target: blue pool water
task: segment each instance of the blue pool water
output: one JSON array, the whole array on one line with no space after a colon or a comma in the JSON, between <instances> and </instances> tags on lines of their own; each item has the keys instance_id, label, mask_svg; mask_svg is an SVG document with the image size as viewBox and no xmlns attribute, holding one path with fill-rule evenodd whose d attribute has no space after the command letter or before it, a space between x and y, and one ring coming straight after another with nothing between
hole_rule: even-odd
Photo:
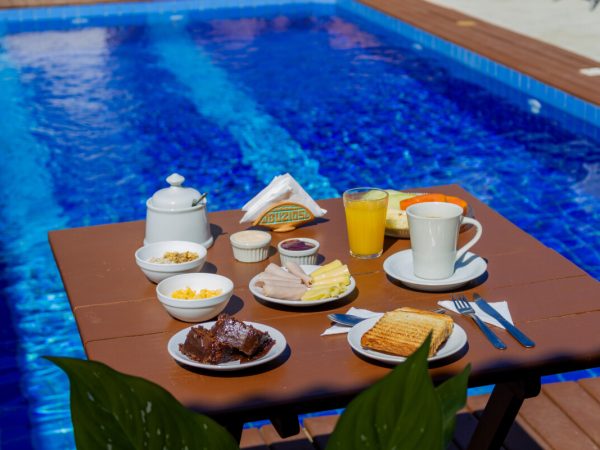
<instances>
[{"instance_id":1,"label":"blue pool water","mask_svg":"<svg viewBox=\"0 0 600 450\"><path fill-rule=\"evenodd\" d=\"M188 184L209 193L210 210L238 208L277 174L290 171L316 199L336 196L350 186L367 185L401 188L457 182L528 232L597 278L600 274L600 141L596 132L531 96L507 89L491 79L469 73L461 66L332 4L170 14L123 15L77 21L30 21L0 25L0 149L2 156L0 192L2 265L0 413L0 448L73 448L66 377L40 357L46 354L84 357L82 345L46 239L47 230L144 218L146 198L163 185L165 176L176 170L186 176ZM548 377L547 382L598 374L598 369Z\"/></svg>"}]
</instances>

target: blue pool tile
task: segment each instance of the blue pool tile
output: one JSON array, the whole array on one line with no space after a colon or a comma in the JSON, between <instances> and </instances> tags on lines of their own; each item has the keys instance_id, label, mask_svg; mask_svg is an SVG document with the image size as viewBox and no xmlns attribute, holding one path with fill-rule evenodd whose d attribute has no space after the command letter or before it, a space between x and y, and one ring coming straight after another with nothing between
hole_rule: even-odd
<instances>
[{"instance_id":1,"label":"blue pool tile","mask_svg":"<svg viewBox=\"0 0 600 450\"><path fill-rule=\"evenodd\" d=\"M595 368L576 371L569 372L543 377L542 380L543 383L552 383L568 381L576 381L587 378L600 376L600 366L599 368Z\"/></svg>"},{"instance_id":2,"label":"blue pool tile","mask_svg":"<svg viewBox=\"0 0 600 450\"><path fill-rule=\"evenodd\" d=\"M213 112L222 104L239 104L259 112L243 114L247 118L275 124L288 133L281 148L291 143L302 152L337 193L358 182L399 188L457 182L531 234L598 277L600 273L596 204L585 186L586 165L598 164L598 109L474 53L356 3L342 0L335 9L336 16L358 29L360 37L376 38L377 46L352 47L352 36L342 43L351 47L334 50L326 19L300 3L282 10L280 0L207 1L199 2L140 3L7 11L0 11L0 20L21 29L44 30L49 20L60 30L85 31L93 27L107 34L97 44L82 39L84 73L74 71L61 51L38 54L17 36L6 55L16 57L15 75L0 77L2 82L12 79L27 92L10 96L5 86L0 91L1 111L12 110L10 126L2 128L2 138L18 146L47 149L31 160L49 171L31 178L50 181L35 192L47 193L59 213L52 229L144 218L144 199L161 185L165 170L185 170L191 185L210 191L213 210L238 208L265 184L256 175L269 161L247 162L256 151L241 151L243 145L260 147L273 128L240 121L231 134L231 118ZM72 448L66 379L38 361L46 343L35 330L53 328L53 351L83 356L83 349L46 241L48 209L38 219L40 236L31 241L20 234L31 229L31 218L0 235L6 253L21 254L10 245L44 241L47 254L16 270L21 302L1 317L13 317L18 336L5 338L14 356L0 363L15 373L0 376L8 390L0 399L26 429L28 417L39 448L45 440L56 448ZM235 95L234 102L214 102L204 97L190 98L190 91L210 70L190 70L195 58L186 61L190 73L184 81L178 80L187 70L173 71L180 47L162 65L155 47L144 48L144 42L160 42L142 15L159 11L162 22L174 14L187 15L181 28L188 53L202 52L203 60L218 60L219 76L212 78L213 85ZM211 23L222 13L228 26L244 15L262 14L262 4L274 5L250 41L209 39ZM272 16L289 16L295 33L285 34L273 29ZM321 27L298 39L307 22L293 17L292 10L309 16ZM598 374L594 368L577 375L554 375L544 379L550 382ZM21 169L30 153L26 152L13 164L4 164L1 170ZM568 107L593 121L584 122L551 105ZM323 185L305 187L318 198L324 195ZM40 200L25 193L19 196L19 205ZM364 83L353 75L377 76L377 83ZM73 27L71 19L89 18L89 25ZM292 70L299 60L308 68L299 75ZM488 393L491 387L469 389L469 395ZM89 106L111 114L84 114ZM532 99L542 104L539 113L531 112ZM212 14L203 20L201 9ZM18 390L27 391L27 402Z\"/></svg>"}]
</instances>

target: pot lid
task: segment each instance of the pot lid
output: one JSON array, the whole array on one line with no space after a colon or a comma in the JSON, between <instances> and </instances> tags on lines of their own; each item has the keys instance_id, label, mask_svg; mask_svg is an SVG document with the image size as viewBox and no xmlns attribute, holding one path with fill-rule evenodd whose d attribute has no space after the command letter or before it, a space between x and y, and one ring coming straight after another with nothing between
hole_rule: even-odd
<instances>
[{"instance_id":1,"label":"pot lid","mask_svg":"<svg viewBox=\"0 0 600 450\"><path fill-rule=\"evenodd\" d=\"M165 179L169 183L170 187L161 189L154 193L150 200L150 204L157 208L175 210L186 209L195 205L202 195L196 189L183 187L182 185L186 178L176 173L174 173Z\"/></svg>"}]
</instances>

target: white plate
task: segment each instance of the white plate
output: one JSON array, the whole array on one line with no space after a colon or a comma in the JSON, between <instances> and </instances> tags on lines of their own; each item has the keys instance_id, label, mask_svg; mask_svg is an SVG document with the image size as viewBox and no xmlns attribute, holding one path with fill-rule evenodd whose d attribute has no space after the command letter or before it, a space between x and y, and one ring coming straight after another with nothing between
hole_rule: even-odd
<instances>
[{"instance_id":1,"label":"white plate","mask_svg":"<svg viewBox=\"0 0 600 450\"><path fill-rule=\"evenodd\" d=\"M363 348L361 344L361 339L364 333L371 329L379 319L377 316L363 321L351 328L348 334L348 341L351 347L358 353L368 358L374 359L381 362L397 364L405 361L406 357L397 356L373 350ZM434 356L428 358L428 361L437 361L449 357L462 349L467 342L467 337L465 331L458 325L454 323L453 331L446 342L442 346Z\"/></svg>"},{"instance_id":2,"label":"white plate","mask_svg":"<svg viewBox=\"0 0 600 450\"><path fill-rule=\"evenodd\" d=\"M412 251L409 249L394 254L388 257L384 262L383 267L385 272L391 277L414 289L426 291L437 292L452 290L457 288L479 277L485 273L487 269L487 264L484 259L471 252L467 252L466 254L456 266L454 274L449 278L437 280L429 280L418 277L414 275L413 266Z\"/></svg>"},{"instance_id":3,"label":"white plate","mask_svg":"<svg viewBox=\"0 0 600 450\"><path fill-rule=\"evenodd\" d=\"M192 327L185 328L174 335L169 341L167 346L169 354L177 361L186 365L209 370L218 371L231 371L240 370L264 364L274 359L282 353L285 349L287 344L284 335L276 329L269 326L253 322L245 322L246 325L251 325L260 331L267 332L275 342L273 346L266 354L255 360L246 362L232 361L216 365L201 363L191 359L182 353L179 349L179 344L183 344L189 331ZM200 326L206 329L210 329L214 325L215 321L211 321L193 326Z\"/></svg>"},{"instance_id":4,"label":"white plate","mask_svg":"<svg viewBox=\"0 0 600 450\"><path fill-rule=\"evenodd\" d=\"M249 284L249 288L253 295L265 301L288 306L299 307L309 307L331 302L338 300L350 294L355 288L356 284L354 278L350 275L350 283L346 288L346 290L337 296L312 301L292 300L286 300L269 297L264 295L261 289L256 286L256 283L260 274L252 278ZM302 270L307 274L309 274L323 266L315 265L301 265Z\"/></svg>"}]
</instances>

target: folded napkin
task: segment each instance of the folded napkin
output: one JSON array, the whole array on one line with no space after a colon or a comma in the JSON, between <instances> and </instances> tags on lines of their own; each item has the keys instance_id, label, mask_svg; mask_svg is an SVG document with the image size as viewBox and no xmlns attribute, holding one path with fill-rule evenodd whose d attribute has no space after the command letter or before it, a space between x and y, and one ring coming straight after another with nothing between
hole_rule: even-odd
<instances>
[{"instance_id":1,"label":"folded napkin","mask_svg":"<svg viewBox=\"0 0 600 450\"><path fill-rule=\"evenodd\" d=\"M506 320L512 324L514 324L506 301L502 301L498 302L489 302ZM483 311L473 302L471 304L479 318L485 322L503 329L505 328L496 320ZM368 310L351 307L346 313L364 318L381 317L384 313L379 313ZM327 329L320 335L323 336L337 334L343 334L348 333L351 327L344 326L336 324ZM437 303L444 308L457 313L451 300L442 300Z\"/></svg>"},{"instance_id":2,"label":"folded napkin","mask_svg":"<svg viewBox=\"0 0 600 450\"><path fill-rule=\"evenodd\" d=\"M486 313L481 310L475 302L470 302L470 304L473 308L476 314L482 321L500 328L505 329L498 321ZM509 322L512 324L514 324L506 301L501 301L499 302L487 302L492 306ZM437 303L444 308L454 312L458 312L455 307L451 300L442 300Z\"/></svg>"},{"instance_id":3,"label":"folded napkin","mask_svg":"<svg viewBox=\"0 0 600 450\"><path fill-rule=\"evenodd\" d=\"M349 314L365 318L377 317L381 317L384 313L379 313L373 312L368 310L351 307L346 313ZM321 336L336 334L343 334L348 333L351 327L339 325L334 325L322 332Z\"/></svg>"},{"instance_id":4,"label":"folded napkin","mask_svg":"<svg viewBox=\"0 0 600 450\"><path fill-rule=\"evenodd\" d=\"M315 217L320 217L326 214L326 210L322 209L289 173L274 177L268 186L267 186L252 199L243 206L242 210L246 212L240 221L240 223L254 222L266 208L273 204L283 201L288 201L301 204L309 209Z\"/></svg>"}]
</instances>

